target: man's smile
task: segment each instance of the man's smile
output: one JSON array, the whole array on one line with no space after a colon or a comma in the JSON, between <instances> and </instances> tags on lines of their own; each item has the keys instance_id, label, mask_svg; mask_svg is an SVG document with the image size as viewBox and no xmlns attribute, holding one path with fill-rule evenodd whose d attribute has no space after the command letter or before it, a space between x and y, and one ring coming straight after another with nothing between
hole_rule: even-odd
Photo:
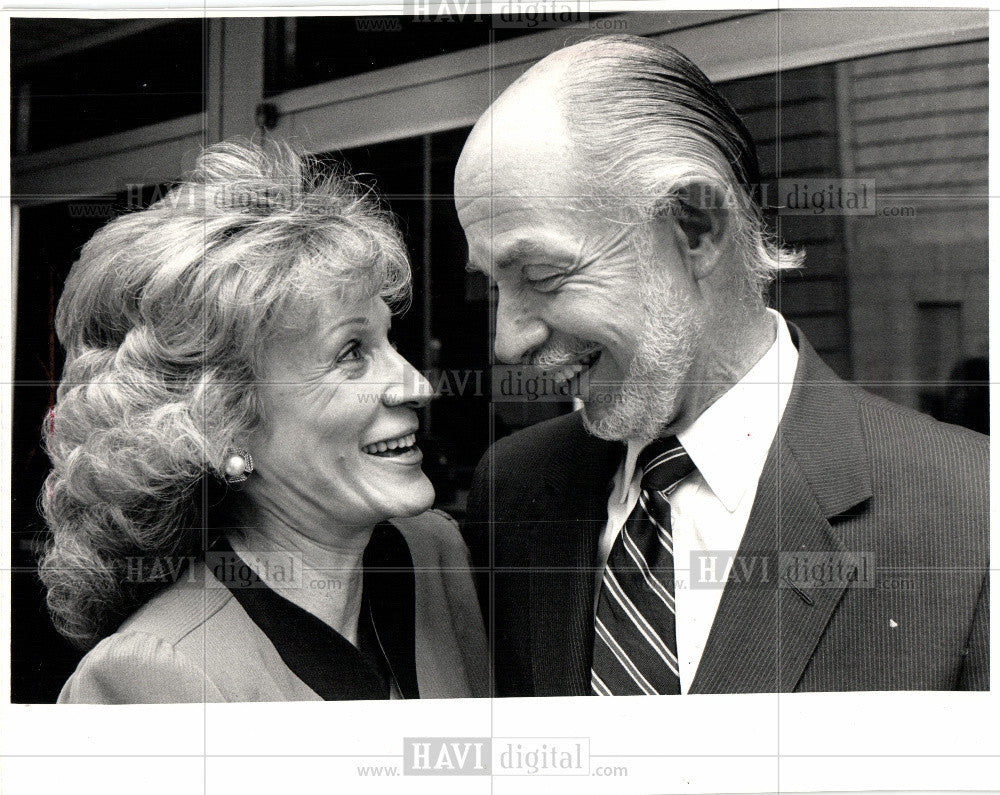
<instances>
[{"instance_id":1,"label":"man's smile","mask_svg":"<svg viewBox=\"0 0 1000 795\"><path fill-rule=\"evenodd\" d=\"M550 365L543 368L544 375L557 382L569 381L590 370L598 362L604 350L598 348L582 355L575 360L557 367Z\"/></svg>"}]
</instances>

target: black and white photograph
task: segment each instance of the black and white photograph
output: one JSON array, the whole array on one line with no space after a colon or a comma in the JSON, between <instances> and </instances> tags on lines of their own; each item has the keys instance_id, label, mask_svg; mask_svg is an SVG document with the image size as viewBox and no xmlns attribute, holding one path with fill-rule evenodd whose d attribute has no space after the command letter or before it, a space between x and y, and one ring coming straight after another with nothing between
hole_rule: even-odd
<instances>
[{"instance_id":1,"label":"black and white photograph","mask_svg":"<svg viewBox=\"0 0 1000 795\"><path fill-rule=\"evenodd\" d=\"M661 3L407 1L396 7L9 9L9 263L1 427L10 534L3 542L4 724L0 734L0 789L52 793L71 776L88 792L271 791L279 786L354 792L669 792L960 791L1000 787L1000 739L991 684L989 8L673 8Z\"/></svg>"}]
</instances>

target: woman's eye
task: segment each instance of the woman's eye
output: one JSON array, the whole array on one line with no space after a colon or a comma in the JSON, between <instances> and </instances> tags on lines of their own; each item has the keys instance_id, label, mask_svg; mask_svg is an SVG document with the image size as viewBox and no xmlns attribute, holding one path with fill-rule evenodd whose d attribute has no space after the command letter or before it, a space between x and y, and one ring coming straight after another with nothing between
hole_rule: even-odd
<instances>
[{"instance_id":1,"label":"woman's eye","mask_svg":"<svg viewBox=\"0 0 1000 795\"><path fill-rule=\"evenodd\" d=\"M361 360L361 343L357 340L353 340L344 347L337 357L337 363Z\"/></svg>"}]
</instances>

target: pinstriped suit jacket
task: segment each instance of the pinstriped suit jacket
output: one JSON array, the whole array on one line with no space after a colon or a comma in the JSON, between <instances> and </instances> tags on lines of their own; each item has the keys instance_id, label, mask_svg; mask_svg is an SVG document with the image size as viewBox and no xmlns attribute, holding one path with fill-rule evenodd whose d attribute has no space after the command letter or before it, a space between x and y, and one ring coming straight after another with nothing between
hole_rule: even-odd
<instances>
[{"instance_id":1,"label":"pinstriped suit jacket","mask_svg":"<svg viewBox=\"0 0 1000 795\"><path fill-rule=\"evenodd\" d=\"M874 396L840 379L823 363L798 329L789 324L800 358L792 393L768 456L740 550L742 556L810 551L868 564L872 588L847 584L808 590L791 588L773 568L767 580L730 577L690 692L711 693L816 691L989 689L988 437L934 420ZM621 459L622 447L588 435L577 413L527 429L497 442L478 466L463 531L472 552L484 614L493 640L497 695L587 695L593 642L593 570L599 533L606 523L607 486Z\"/></svg>"}]
</instances>

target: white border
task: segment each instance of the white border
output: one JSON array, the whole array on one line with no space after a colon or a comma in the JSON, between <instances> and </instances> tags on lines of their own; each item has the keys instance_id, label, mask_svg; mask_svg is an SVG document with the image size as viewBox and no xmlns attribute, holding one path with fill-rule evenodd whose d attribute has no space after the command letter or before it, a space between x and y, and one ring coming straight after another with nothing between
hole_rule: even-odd
<instances>
[{"instance_id":1,"label":"white border","mask_svg":"<svg viewBox=\"0 0 1000 795\"><path fill-rule=\"evenodd\" d=\"M539 792L720 792L896 789L939 790L995 788L1000 784L1000 695L992 694L860 693L797 695L696 696L668 699L558 699L385 703L198 705L105 707L1 705L0 724L0 791L13 794L58 792L155 793L246 791L526 793ZM360 759L392 758L401 753L401 737L426 735L576 736L589 735L591 755L622 754L630 768L630 777L613 782L575 777L566 782L549 777L360 779L355 772ZM9 373L0 390L0 482L10 483L11 273L7 268L0 297L0 372ZM80 12L77 5L63 5L75 15L121 16L114 8L130 10L128 16L229 15L228 10L163 2L133 3L103 2L101 11ZM9 580L0 579L0 647L10 647ZM232 14L303 13L305 9L232 6ZM9 569L9 512L3 513L0 567ZM337 7L369 14L392 5ZM10 179L5 166L2 201L9 207ZM9 671L5 664L0 675L4 699L9 691ZM696 4L700 10L731 9L731 4ZM591 10L622 9L625 4L593 4ZM9 118L5 113L0 125L9 148ZM990 168L990 194L997 188L995 161ZM999 54L991 43L991 78ZM46 16L66 15L48 2ZM4 66L3 85L9 92L9 66ZM996 307L996 286L991 282L991 306ZM7 45L9 33L5 24L0 40ZM3 245L8 258L10 241L4 232ZM910 2L905 7L940 5ZM40 8L28 2L18 8ZM997 596L990 607L996 616Z\"/></svg>"}]
</instances>

